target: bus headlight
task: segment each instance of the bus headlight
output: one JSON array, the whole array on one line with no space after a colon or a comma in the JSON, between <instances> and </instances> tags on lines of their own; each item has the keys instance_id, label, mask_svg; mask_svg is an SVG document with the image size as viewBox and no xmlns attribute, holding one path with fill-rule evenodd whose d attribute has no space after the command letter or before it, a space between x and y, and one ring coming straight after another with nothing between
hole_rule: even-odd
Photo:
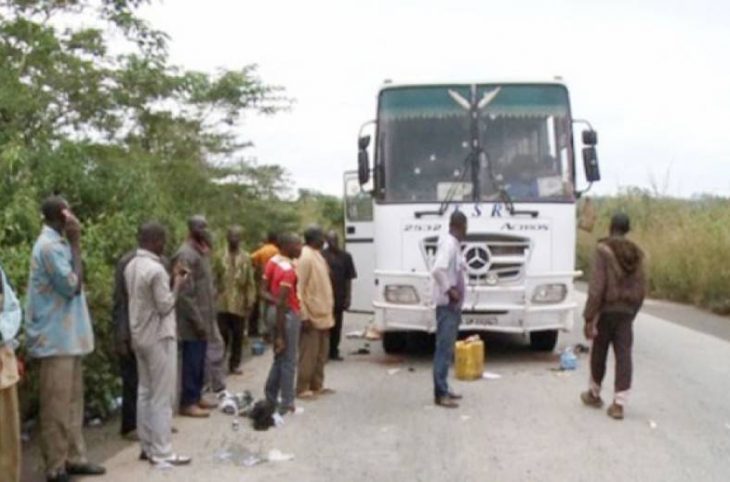
<instances>
[{"instance_id":1,"label":"bus headlight","mask_svg":"<svg viewBox=\"0 0 730 482\"><path fill-rule=\"evenodd\" d=\"M420 298L414 286L408 285L386 285L384 292L385 298L387 302L395 304L405 304L410 305L420 303Z\"/></svg>"},{"instance_id":2,"label":"bus headlight","mask_svg":"<svg viewBox=\"0 0 730 482\"><path fill-rule=\"evenodd\" d=\"M567 297L567 289L565 284L557 283L552 283L550 284L544 284L537 286L535 290L533 291L532 302L538 304L560 303Z\"/></svg>"}]
</instances>

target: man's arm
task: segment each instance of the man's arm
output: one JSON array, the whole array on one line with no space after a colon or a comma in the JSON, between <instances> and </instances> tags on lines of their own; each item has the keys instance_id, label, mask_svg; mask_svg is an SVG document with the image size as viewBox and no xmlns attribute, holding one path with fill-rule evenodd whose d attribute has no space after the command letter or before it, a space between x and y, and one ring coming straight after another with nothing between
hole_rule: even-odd
<instances>
[{"instance_id":1,"label":"man's arm","mask_svg":"<svg viewBox=\"0 0 730 482\"><path fill-rule=\"evenodd\" d=\"M312 258L308 256L302 256L296 269L297 281L297 289L301 307L301 316L303 324L306 327L309 322L311 317L310 312L307 307L307 299L304 292L311 278L312 268Z\"/></svg>"},{"instance_id":2,"label":"man's arm","mask_svg":"<svg viewBox=\"0 0 730 482\"><path fill-rule=\"evenodd\" d=\"M277 354L282 353L286 347L286 339L284 335L285 331L285 319L287 310L286 301L292 288L287 285L281 285L279 296L276 302L276 337L274 341L274 349Z\"/></svg>"},{"instance_id":3,"label":"man's arm","mask_svg":"<svg viewBox=\"0 0 730 482\"><path fill-rule=\"evenodd\" d=\"M244 259L243 290L245 301L245 307L247 311L252 308L256 301L256 287L254 275L254 269L249 257L245 256ZM263 288L263 282L262 284L262 290Z\"/></svg>"},{"instance_id":4,"label":"man's arm","mask_svg":"<svg viewBox=\"0 0 730 482\"><path fill-rule=\"evenodd\" d=\"M592 323L600 313L605 295L606 285L606 257L599 244L595 251L591 273L591 277L588 288L588 295L583 315L586 323Z\"/></svg>"},{"instance_id":5,"label":"man's arm","mask_svg":"<svg viewBox=\"0 0 730 482\"><path fill-rule=\"evenodd\" d=\"M51 283L53 289L62 296L68 299L74 298L80 291L81 281L78 274L83 274L81 270L77 265L80 264L80 255L74 255L72 249L72 256L69 258L63 244L57 243L44 245L41 250L41 257L44 268L49 275Z\"/></svg>"},{"instance_id":6,"label":"man's arm","mask_svg":"<svg viewBox=\"0 0 730 482\"><path fill-rule=\"evenodd\" d=\"M433 279L439 289L439 292L446 293L452 288L448 278L448 269L451 256L451 243L443 242L438 244L439 245L433 267L431 273Z\"/></svg>"},{"instance_id":7,"label":"man's arm","mask_svg":"<svg viewBox=\"0 0 730 482\"><path fill-rule=\"evenodd\" d=\"M198 337L205 338L207 333L207 325L203 319L197 304L196 295L196 284L192 272L186 282L180 287L177 299L177 307L179 316L191 322ZM174 263L175 266L181 264L191 271L195 269L197 261L193 255L182 251Z\"/></svg>"},{"instance_id":8,"label":"man's arm","mask_svg":"<svg viewBox=\"0 0 730 482\"><path fill-rule=\"evenodd\" d=\"M114 327L115 341L118 354L125 355L128 351L131 338L128 309L128 297L124 275L124 271L130 260L126 255L118 262L115 270L112 315L112 320Z\"/></svg>"},{"instance_id":9,"label":"man's arm","mask_svg":"<svg viewBox=\"0 0 730 482\"><path fill-rule=\"evenodd\" d=\"M349 310L351 303L352 280L356 278L357 274L352 257L348 252L344 252L346 261L345 286L345 299L344 308Z\"/></svg>"},{"instance_id":10,"label":"man's arm","mask_svg":"<svg viewBox=\"0 0 730 482\"><path fill-rule=\"evenodd\" d=\"M160 265L159 269L154 272L151 277L150 282L152 290L153 298L158 315L163 318L169 314L175 307L177 296L181 287L179 280L180 276L175 276L172 290L170 287L170 282L169 277L164 268Z\"/></svg>"}]
</instances>

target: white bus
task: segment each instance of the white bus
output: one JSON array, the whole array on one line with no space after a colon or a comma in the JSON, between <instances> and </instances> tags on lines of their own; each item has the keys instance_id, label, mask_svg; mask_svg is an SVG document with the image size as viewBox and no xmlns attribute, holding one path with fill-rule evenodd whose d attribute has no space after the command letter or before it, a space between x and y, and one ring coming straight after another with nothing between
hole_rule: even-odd
<instances>
[{"instance_id":1,"label":"white bus","mask_svg":"<svg viewBox=\"0 0 730 482\"><path fill-rule=\"evenodd\" d=\"M389 354L404 349L408 332L435 333L435 308L431 294L430 268L436 254L438 237L448 231L449 215L459 209L469 217L468 235L462 247L468 267L468 284L460 330L526 334L535 350L553 350L559 331L571 331L576 304L573 300L574 279L580 274L575 268L577 190L573 134L574 122L589 125L582 135L584 167L588 185L600 179L596 153L597 135L587 122L572 119L567 87L561 81L463 84L385 85L379 91L376 120L363 126L359 139L358 172L345 174L346 219L346 246L353 256L360 275L353 287L353 310L374 312L376 327L382 331L384 348ZM362 133L368 124L374 124L374 139Z\"/></svg>"}]
</instances>

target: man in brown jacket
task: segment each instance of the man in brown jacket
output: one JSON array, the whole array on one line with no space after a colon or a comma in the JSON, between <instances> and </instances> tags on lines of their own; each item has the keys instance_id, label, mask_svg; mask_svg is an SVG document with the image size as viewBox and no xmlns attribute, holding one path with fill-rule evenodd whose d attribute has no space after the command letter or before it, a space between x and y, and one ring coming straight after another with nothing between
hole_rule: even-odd
<instances>
[{"instance_id":1,"label":"man in brown jacket","mask_svg":"<svg viewBox=\"0 0 730 482\"><path fill-rule=\"evenodd\" d=\"M615 388L614 400L608 411L608 415L615 419L623 419L623 410L631 384L632 370L633 321L643 303L645 292L645 276L643 263L644 255L640 248L633 242L625 238L630 229L630 219L624 214L620 213L613 216L610 228L610 236L599 241L595 254L588 295L584 313L586 338L594 340L591 352L591 377L589 390L581 394L582 401L588 406L600 408L603 404L600 394L601 385L606 371L606 361L609 345L613 345L616 361Z\"/></svg>"},{"instance_id":2,"label":"man in brown jacket","mask_svg":"<svg viewBox=\"0 0 730 482\"><path fill-rule=\"evenodd\" d=\"M302 250L296 270L297 278L297 289L301 306L301 330L297 388L297 396L302 399L308 399L320 394L332 393L332 390L324 389L324 367L329 355L330 330L334 325L333 309L334 301L328 265L321 253L325 238L322 229L311 226L305 233L306 246Z\"/></svg>"}]
</instances>

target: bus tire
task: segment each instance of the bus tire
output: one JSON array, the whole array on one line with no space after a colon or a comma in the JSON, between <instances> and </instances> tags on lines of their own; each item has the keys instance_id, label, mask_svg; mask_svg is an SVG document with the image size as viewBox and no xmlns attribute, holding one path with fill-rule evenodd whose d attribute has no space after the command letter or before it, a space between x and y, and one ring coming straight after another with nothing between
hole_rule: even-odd
<instances>
[{"instance_id":1,"label":"bus tire","mask_svg":"<svg viewBox=\"0 0 730 482\"><path fill-rule=\"evenodd\" d=\"M530 332L530 345L532 350L537 351L545 351L543 352L551 351L555 348L558 337L558 330L547 330L543 331L538 331Z\"/></svg>"},{"instance_id":2,"label":"bus tire","mask_svg":"<svg viewBox=\"0 0 730 482\"><path fill-rule=\"evenodd\" d=\"M401 353L405 350L407 342L406 333L402 332L385 332L383 335L383 347L384 351L388 354L394 354Z\"/></svg>"}]
</instances>

